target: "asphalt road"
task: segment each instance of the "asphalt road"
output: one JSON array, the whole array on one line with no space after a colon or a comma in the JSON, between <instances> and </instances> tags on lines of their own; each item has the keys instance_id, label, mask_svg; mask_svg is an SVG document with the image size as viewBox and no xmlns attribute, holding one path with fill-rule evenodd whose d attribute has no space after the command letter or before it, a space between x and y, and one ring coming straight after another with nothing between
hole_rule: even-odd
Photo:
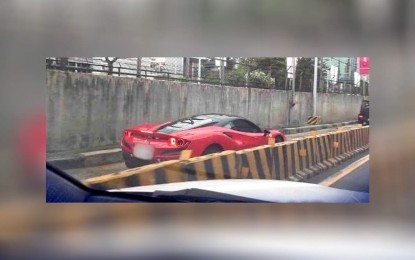
<instances>
[{"instance_id":1,"label":"asphalt road","mask_svg":"<svg viewBox=\"0 0 415 260\"><path fill-rule=\"evenodd\" d=\"M120 163L116 163L99 166L78 169L74 169L66 170L70 175L76 178L81 180L99 176L111 173L113 173L128 169L123 162L118 162ZM304 132L300 133L287 135L287 139L290 140L297 138L309 136L310 132ZM336 130L336 128L328 128L330 129L316 130L317 134L321 134L328 133L332 131ZM344 129L356 127L358 125L348 125L343 127Z\"/></svg>"},{"instance_id":2,"label":"asphalt road","mask_svg":"<svg viewBox=\"0 0 415 260\"><path fill-rule=\"evenodd\" d=\"M307 183L311 183L320 184L326 181L330 178L336 180L328 185L330 187L349 190L365 192L369 192L369 160L361 162L368 156L369 152L366 152L354 158L346 161L306 181ZM332 177L340 174L339 179Z\"/></svg>"}]
</instances>

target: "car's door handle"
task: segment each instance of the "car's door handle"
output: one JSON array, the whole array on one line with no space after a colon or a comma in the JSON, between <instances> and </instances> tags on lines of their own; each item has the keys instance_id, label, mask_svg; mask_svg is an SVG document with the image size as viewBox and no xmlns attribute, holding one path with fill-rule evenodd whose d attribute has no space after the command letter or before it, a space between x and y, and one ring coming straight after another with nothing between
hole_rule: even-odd
<instances>
[{"instance_id":1,"label":"car's door handle","mask_svg":"<svg viewBox=\"0 0 415 260\"><path fill-rule=\"evenodd\" d=\"M231 133L227 132L223 132L223 134L225 134L227 136L231 138L233 138L233 135Z\"/></svg>"}]
</instances>

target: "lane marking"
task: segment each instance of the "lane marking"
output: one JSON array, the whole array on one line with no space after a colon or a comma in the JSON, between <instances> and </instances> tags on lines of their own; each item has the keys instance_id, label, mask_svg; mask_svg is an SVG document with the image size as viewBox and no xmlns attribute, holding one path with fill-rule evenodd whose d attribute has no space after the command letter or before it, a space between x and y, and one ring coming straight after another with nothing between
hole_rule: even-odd
<instances>
[{"instance_id":1,"label":"lane marking","mask_svg":"<svg viewBox=\"0 0 415 260\"><path fill-rule=\"evenodd\" d=\"M364 157L346 167L333 176L330 177L319 183L320 185L329 186L333 185L336 182L342 178L346 176L368 161L369 161L369 155L368 155Z\"/></svg>"}]
</instances>

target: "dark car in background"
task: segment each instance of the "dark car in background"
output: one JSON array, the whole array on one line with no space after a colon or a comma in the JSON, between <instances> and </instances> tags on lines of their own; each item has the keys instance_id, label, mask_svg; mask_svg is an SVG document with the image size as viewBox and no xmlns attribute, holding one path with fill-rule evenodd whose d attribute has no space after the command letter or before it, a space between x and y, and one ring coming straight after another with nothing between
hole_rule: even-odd
<instances>
[{"instance_id":1,"label":"dark car in background","mask_svg":"<svg viewBox=\"0 0 415 260\"><path fill-rule=\"evenodd\" d=\"M361 106L360 112L358 116L358 123L364 125L369 125L369 100L363 100Z\"/></svg>"}]
</instances>

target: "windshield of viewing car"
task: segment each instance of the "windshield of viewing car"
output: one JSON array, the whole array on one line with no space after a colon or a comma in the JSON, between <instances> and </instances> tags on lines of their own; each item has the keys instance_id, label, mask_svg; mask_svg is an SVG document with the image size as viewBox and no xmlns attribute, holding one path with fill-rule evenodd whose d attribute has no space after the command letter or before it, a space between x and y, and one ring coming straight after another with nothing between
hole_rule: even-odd
<instances>
[{"instance_id":1,"label":"windshield of viewing car","mask_svg":"<svg viewBox=\"0 0 415 260\"><path fill-rule=\"evenodd\" d=\"M337 126L352 122L351 118L363 118L355 112L368 111L363 120L368 122L369 96L363 89L366 84L351 86L337 81L345 76L336 74L336 81L327 82L328 77L319 75L317 90L324 98L324 106L319 104L323 99L317 99L315 116L312 111L314 99L310 99L314 74L307 73L313 70L314 59L330 68L342 61L346 64L357 64L358 57L334 57L318 58L296 57L227 57L223 64L225 71L221 72L219 57L152 57L130 58L104 57L47 57L46 62L47 93L46 116L46 162L94 190L110 190L161 184L197 182L196 190L203 180L244 179L302 180L319 167L311 164L338 151L345 151L344 142L334 141L330 134ZM293 70L303 77L295 84L296 106L292 104ZM349 136L337 136L334 138L359 138L369 133L352 132ZM368 145L361 140L357 143L350 139L350 147L360 145L364 147L358 151L366 151ZM26 144L27 134L22 134L21 143ZM322 136L315 140L306 139L317 134ZM197 75L197 66L201 66L201 76ZM368 130L362 123L360 132ZM19 154L27 157L28 149ZM298 68L286 69L298 63ZM333 125L323 129L323 125Z\"/></svg>"}]
</instances>

